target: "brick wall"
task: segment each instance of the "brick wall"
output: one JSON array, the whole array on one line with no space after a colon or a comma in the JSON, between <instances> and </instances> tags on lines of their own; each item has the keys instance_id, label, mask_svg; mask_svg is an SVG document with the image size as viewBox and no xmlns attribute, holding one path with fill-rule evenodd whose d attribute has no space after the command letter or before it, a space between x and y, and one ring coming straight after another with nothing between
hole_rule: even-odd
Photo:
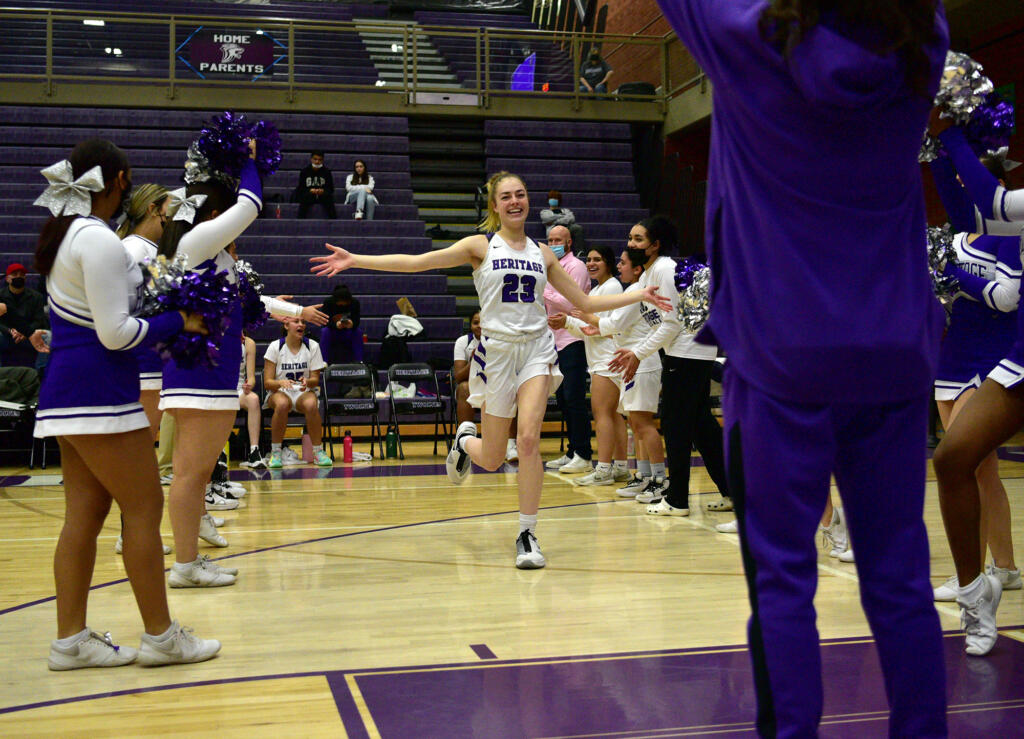
<instances>
[{"instance_id":1,"label":"brick wall","mask_svg":"<svg viewBox=\"0 0 1024 739\"><path fill-rule=\"evenodd\" d=\"M631 35L648 25L652 21L656 21L640 33L646 36L661 36L671 30L655 0L608 0L604 2L598 1L595 13L605 4L608 8L605 33ZM602 49L602 53L613 68L612 87L617 87L626 82L642 81L652 84L657 88L661 85L661 56L657 47L642 47L626 45L616 48L618 44L611 43Z\"/></svg>"}]
</instances>

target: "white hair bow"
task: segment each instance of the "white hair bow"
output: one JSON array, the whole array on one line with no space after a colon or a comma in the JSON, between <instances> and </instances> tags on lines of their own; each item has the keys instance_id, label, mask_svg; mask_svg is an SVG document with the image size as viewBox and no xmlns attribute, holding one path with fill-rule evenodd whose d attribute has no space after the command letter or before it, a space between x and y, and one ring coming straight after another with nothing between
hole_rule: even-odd
<instances>
[{"instance_id":1,"label":"white hair bow","mask_svg":"<svg viewBox=\"0 0 1024 739\"><path fill-rule=\"evenodd\" d=\"M193 223L197 211L204 203L208 196L205 194L198 194L187 197L185 196L186 188L180 188L169 193L169 208L177 210L172 220L177 221L185 221L189 223Z\"/></svg>"},{"instance_id":2,"label":"white hair bow","mask_svg":"<svg viewBox=\"0 0 1024 739\"><path fill-rule=\"evenodd\" d=\"M104 188L104 182L100 165L95 166L73 181L73 171L71 163L66 159L40 171L50 183L47 189L35 200L34 205L47 207L53 216L68 215L90 216L92 210L91 192L101 192Z\"/></svg>"}]
</instances>

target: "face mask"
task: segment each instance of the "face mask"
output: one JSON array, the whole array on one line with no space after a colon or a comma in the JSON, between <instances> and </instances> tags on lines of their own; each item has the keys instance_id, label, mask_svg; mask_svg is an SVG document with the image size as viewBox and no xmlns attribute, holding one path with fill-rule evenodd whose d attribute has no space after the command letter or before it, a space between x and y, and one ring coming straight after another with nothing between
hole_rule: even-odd
<instances>
[{"instance_id":1,"label":"face mask","mask_svg":"<svg viewBox=\"0 0 1024 739\"><path fill-rule=\"evenodd\" d=\"M13 277L10 283L11 287L17 289L21 289L25 287L26 281L26 277Z\"/></svg>"},{"instance_id":2,"label":"face mask","mask_svg":"<svg viewBox=\"0 0 1024 739\"><path fill-rule=\"evenodd\" d=\"M555 255L559 260L564 256L565 252L565 246L560 244L556 245L553 244L549 246Z\"/></svg>"},{"instance_id":3,"label":"face mask","mask_svg":"<svg viewBox=\"0 0 1024 739\"><path fill-rule=\"evenodd\" d=\"M559 200L557 199L552 198L548 200L549 206L553 207L557 207L559 204Z\"/></svg>"}]
</instances>

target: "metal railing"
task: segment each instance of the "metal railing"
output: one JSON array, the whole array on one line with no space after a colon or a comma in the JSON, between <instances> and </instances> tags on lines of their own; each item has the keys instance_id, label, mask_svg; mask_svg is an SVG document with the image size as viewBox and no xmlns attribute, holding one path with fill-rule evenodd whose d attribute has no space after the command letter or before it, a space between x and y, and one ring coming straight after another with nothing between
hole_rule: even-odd
<instances>
[{"instance_id":1,"label":"metal railing","mask_svg":"<svg viewBox=\"0 0 1024 739\"><path fill-rule=\"evenodd\" d=\"M366 21L300 21L220 15L172 15L0 8L0 20L8 30L0 44L0 81L41 82L44 98L53 95L55 83L131 83L164 86L168 100L176 98L182 90L200 87L222 89L243 87L280 90L290 103L301 90L401 94L403 105L416 105L424 93L475 95L471 104L487 109L494 97L566 98L577 111L585 101L612 105L616 96L580 93L579 71L585 51L593 45L618 44L616 48L653 49L661 59L655 95L629 95L628 101L651 101L664 112L668 99L700 81L699 70L686 64L687 55L676 37L559 32ZM228 78L202 73L190 63L186 49L197 29L266 37L273 45L275 60L268 70L252 76ZM391 54L374 58L362 43L366 38L394 38ZM511 82L524 63L534 67L518 90ZM326 51L332 44L353 50L351 58L333 57ZM454 81L440 79L445 72L455 75ZM389 66L393 72L386 80L382 67ZM441 70L431 49L440 52Z\"/></svg>"}]
</instances>

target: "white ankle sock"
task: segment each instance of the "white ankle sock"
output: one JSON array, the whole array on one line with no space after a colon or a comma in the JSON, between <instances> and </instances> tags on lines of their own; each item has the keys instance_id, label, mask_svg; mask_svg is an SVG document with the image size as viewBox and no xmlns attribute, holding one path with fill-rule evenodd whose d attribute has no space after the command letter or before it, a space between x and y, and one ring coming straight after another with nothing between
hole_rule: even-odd
<instances>
[{"instance_id":1,"label":"white ankle sock","mask_svg":"<svg viewBox=\"0 0 1024 739\"><path fill-rule=\"evenodd\" d=\"M637 460L637 474L641 477L651 477L651 463L647 460Z\"/></svg>"},{"instance_id":2,"label":"white ankle sock","mask_svg":"<svg viewBox=\"0 0 1024 739\"><path fill-rule=\"evenodd\" d=\"M598 462L596 466L596 470L600 472L610 472L612 468L611 463L602 462Z\"/></svg>"},{"instance_id":3,"label":"white ankle sock","mask_svg":"<svg viewBox=\"0 0 1024 739\"><path fill-rule=\"evenodd\" d=\"M282 443L272 443L271 448L273 452L281 452L282 450Z\"/></svg>"},{"instance_id":4,"label":"white ankle sock","mask_svg":"<svg viewBox=\"0 0 1024 739\"><path fill-rule=\"evenodd\" d=\"M665 476L665 466L664 462L662 463L651 463L651 473L653 477L663 479Z\"/></svg>"},{"instance_id":5,"label":"white ankle sock","mask_svg":"<svg viewBox=\"0 0 1024 739\"><path fill-rule=\"evenodd\" d=\"M174 631L174 624L172 623L165 632L157 635L147 633L154 641L161 642L167 641L173 635Z\"/></svg>"},{"instance_id":6,"label":"white ankle sock","mask_svg":"<svg viewBox=\"0 0 1024 739\"><path fill-rule=\"evenodd\" d=\"M534 531L535 533L537 522L537 514L529 515L520 513L519 516L520 533L527 530Z\"/></svg>"},{"instance_id":7,"label":"white ankle sock","mask_svg":"<svg viewBox=\"0 0 1024 739\"><path fill-rule=\"evenodd\" d=\"M628 465L627 460L613 460L613 467L620 469L626 469Z\"/></svg>"},{"instance_id":8,"label":"white ankle sock","mask_svg":"<svg viewBox=\"0 0 1024 739\"><path fill-rule=\"evenodd\" d=\"M72 646L80 640L86 637L91 632L87 627L80 632L68 637L54 640L57 645L61 647L67 648Z\"/></svg>"},{"instance_id":9,"label":"white ankle sock","mask_svg":"<svg viewBox=\"0 0 1024 739\"><path fill-rule=\"evenodd\" d=\"M323 446L324 445L321 444L317 445L312 445L312 450L314 454L318 452L323 450Z\"/></svg>"},{"instance_id":10,"label":"white ankle sock","mask_svg":"<svg viewBox=\"0 0 1024 739\"><path fill-rule=\"evenodd\" d=\"M250 453L258 451L258 446L256 445L251 445L250 448Z\"/></svg>"}]
</instances>

